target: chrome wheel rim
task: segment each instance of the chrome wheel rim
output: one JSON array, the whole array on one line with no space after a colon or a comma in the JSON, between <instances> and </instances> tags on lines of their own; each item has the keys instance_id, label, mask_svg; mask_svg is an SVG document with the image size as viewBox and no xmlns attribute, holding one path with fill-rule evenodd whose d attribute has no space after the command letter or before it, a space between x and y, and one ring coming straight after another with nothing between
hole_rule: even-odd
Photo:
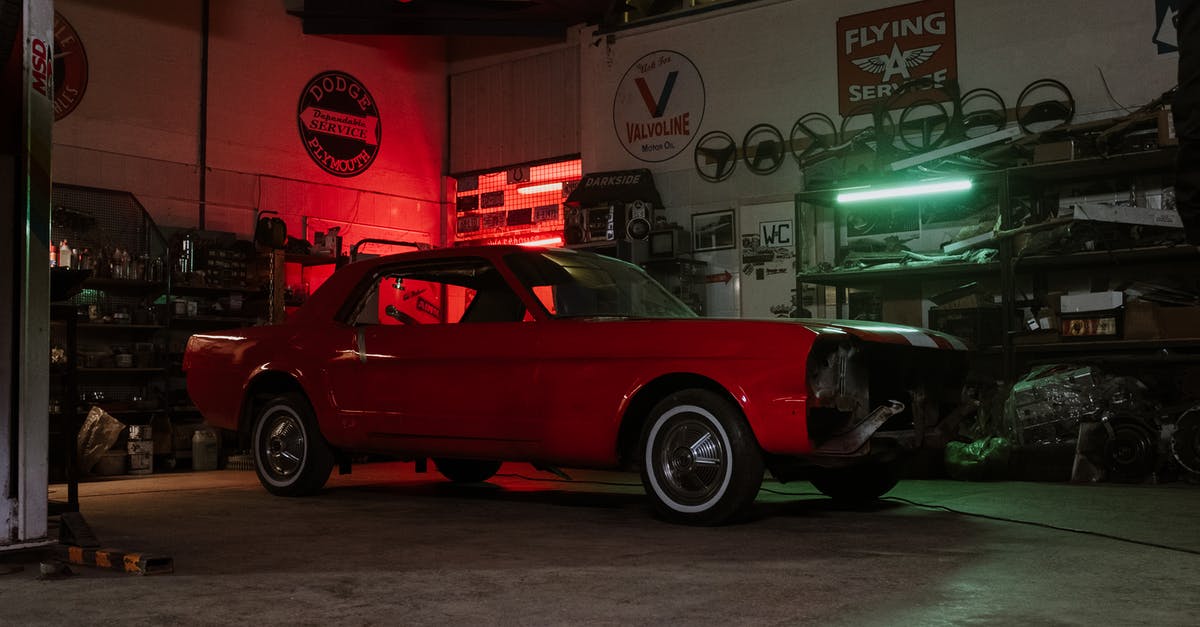
<instances>
[{"instance_id":1,"label":"chrome wheel rim","mask_svg":"<svg viewBox=\"0 0 1200 627\"><path fill-rule=\"evenodd\" d=\"M719 435L708 421L699 416L684 414L674 418L662 428L660 437L654 449L653 467L660 480L660 486L667 497L681 505L697 505L706 503L721 491L725 483L728 461L728 454Z\"/></svg>"},{"instance_id":2,"label":"chrome wheel rim","mask_svg":"<svg viewBox=\"0 0 1200 627\"><path fill-rule=\"evenodd\" d=\"M274 479L287 480L293 477L302 469L306 447L305 434L299 418L292 414L282 411L277 411L268 418L264 425L261 447L261 453L265 469Z\"/></svg>"}]
</instances>

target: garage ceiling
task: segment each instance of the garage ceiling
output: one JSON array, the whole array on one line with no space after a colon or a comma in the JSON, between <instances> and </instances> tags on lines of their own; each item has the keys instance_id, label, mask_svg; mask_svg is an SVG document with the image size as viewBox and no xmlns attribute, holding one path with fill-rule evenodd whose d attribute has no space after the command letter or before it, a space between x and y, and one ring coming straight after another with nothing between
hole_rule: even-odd
<instances>
[{"instance_id":1,"label":"garage ceiling","mask_svg":"<svg viewBox=\"0 0 1200 627\"><path fill-rule=\"evenodd\" d=\"M483 35L502 36L563 37L568 26L581 23L603 24L613 11L625 10L625 3L617 0L304 0L302 9L289 11L303 20L303 33L330 35L336 34L455 35Z\"/></svg>"}]
</instances>

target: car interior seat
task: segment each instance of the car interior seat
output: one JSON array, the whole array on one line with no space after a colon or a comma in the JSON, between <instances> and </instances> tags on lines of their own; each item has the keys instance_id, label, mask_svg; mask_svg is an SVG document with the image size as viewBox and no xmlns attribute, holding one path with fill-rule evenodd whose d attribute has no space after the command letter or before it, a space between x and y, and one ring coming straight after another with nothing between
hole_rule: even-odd
<instances>
[{"instance_id":1,"label":"car interior seat","mask_svg":"<svg viewBox=\"0 0 1200 627\"><path fill-rule=\"evenodd\" d=\"M492 286L482 287L477 292L474 299L469 304L460 321L461 323L482 322L519 322L523 320L525 313L525 305L514 292L505 285Z\"/></svg>"}]
</instances>

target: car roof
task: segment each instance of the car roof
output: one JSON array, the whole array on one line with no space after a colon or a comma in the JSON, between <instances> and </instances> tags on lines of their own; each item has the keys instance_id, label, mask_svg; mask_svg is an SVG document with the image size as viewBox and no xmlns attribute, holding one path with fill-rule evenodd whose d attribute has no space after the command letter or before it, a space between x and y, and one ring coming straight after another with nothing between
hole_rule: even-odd
<instances>
[{"instance_id":1,"label":"car roof","mask_svg":"<svg viewBox=\"0 0 1200 627\"><path fill-rule=\"evenodd\" d=\"M507 245L482 245L441 248L403 252L369 259L353 263L338 269L323 285L310 296L306 305L296 312L288 321L298 321L308 319L331 319L341 310L346 300L366 275L385 265L422 260L458 259L472 257L481 257L498 264L501 258L512 253L548 252L576 254L581 252L568 249L531 246Z\"/></svg>"},{"instance_id":2,"label":"car roof","mask_svg":"<svg viewBox=\"0 0 1200 627\"><path fill-rule=\"evenodd\" d=\"M480 245L440 248L431 248L426 250L401 252L372 259L373 262L382 263L424 258L454 258L476 256L491 258L519 252L546 251L576 253L581 252L569 249L540 246L531 246L511 244L499 244L497 245Z\"/></svg>"}]
</instances>

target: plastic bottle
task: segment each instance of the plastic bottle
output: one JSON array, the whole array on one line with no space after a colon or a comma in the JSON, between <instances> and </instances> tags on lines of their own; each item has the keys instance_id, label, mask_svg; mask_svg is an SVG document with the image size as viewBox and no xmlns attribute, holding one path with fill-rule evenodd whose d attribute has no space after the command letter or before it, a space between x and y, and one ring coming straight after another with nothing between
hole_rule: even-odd
<instances>
[{"instance_id":1,"label":"plastic bottle","mask_svg":"<svg viewBox=\"0 0 1200 627\"><path fill-rule=\"evenodd\" d=\"M193 432L192 441L192 460L193 470L199 471L204 470L216 470L218 465L218 439L216 433L206 425Z\"/></svg>"},{"instance_id":2,"label":"plastic bottle","mask_svg":"<svg viewBox=\"0 0 1200 627\"><path fill-rule=\"evenodd\" d=\"M63 239L59 249L58 260L59 266L65 268L70 268L72 264L72 253L70 248L67 243L67 240Z\"/></svg>"}]
</instances>

